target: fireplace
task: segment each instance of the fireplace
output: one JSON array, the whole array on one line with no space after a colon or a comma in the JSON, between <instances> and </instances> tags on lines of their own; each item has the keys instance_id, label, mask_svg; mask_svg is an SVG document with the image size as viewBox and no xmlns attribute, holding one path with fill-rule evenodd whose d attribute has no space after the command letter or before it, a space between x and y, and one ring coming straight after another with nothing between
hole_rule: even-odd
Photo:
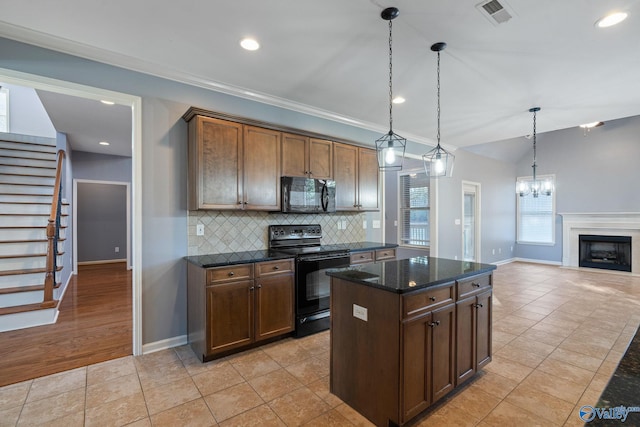
<instances>
[{"instance_id":1,"label":"fireplace","mask_svg":"<svg viewBox=\"0 0 640 427\"><path fill-rule=\"evenodd\" d=\"M611 270L632 272L631 259L632 238L628 236L592 235L587 235L579 234L579 266Z\"/></svg>"}]
</instances>

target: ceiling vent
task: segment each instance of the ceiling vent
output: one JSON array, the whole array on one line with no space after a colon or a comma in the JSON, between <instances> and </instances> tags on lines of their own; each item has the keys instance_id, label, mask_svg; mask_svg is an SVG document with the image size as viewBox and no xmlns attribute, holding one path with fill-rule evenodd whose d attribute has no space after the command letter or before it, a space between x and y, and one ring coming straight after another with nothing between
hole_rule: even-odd
<instances>
[{"instance_id":1,"label":"ceiling vent","mask_svg":"<svg viewBox=\"0 0 640 427\"><path fill-rule=\"evenodd\" d=\"M476 8L491 22L495 25L501 24L507 22L512 18L512 14L509 12L505 6L506 4L503 0L500 2L497 0L487 0L489 1L484 1L476 5Z\"/></svg>"}]
</instances>

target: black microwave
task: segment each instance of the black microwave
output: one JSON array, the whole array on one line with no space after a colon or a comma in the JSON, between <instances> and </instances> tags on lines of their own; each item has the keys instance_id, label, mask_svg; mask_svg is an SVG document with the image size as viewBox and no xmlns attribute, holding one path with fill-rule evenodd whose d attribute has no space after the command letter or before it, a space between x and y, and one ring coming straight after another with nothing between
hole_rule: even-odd
<instances>
[{"instance_id":1,"label":"black microwave","mask_svg":"<svg viewBox=\"0 0 640 427\"><path fill-rule=\"evenodd\" d=\"M290 213L323 213L336 211L335 198L335 181L332 180L285 176L281 178L281 212Z\"/></svg>"}]
</instances>

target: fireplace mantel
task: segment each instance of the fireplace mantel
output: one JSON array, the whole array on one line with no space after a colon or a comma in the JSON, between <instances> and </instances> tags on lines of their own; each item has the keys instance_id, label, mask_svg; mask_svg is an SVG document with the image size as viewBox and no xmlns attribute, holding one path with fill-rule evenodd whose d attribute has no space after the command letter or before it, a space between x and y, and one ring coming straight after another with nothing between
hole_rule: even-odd
<instances>
[{"instance_id":1,"label":"fireplace mantel","mask_svg":"<svg viewBox=\"0 0 640 427\"><path fill-rule=\"evenodd\" d=\"M563 250L562 265L567 266L578 267L579 263L579 234L591 234L617 236L631 236L632 240L632 273L640 273L640 212L624 212L622 213L560 213L563 219Z\"/></svg>"}]
</instances>

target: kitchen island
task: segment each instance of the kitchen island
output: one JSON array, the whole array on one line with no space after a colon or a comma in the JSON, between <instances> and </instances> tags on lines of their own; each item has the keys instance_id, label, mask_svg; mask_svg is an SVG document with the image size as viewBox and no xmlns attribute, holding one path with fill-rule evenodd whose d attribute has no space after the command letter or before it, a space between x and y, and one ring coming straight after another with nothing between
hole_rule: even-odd
<instances>
[{"instance_id":1,"label":"kitchen island","mask_svg":"<svg viewBox=\"0 0 640 427\"><path fill-rule=\"evenodd\" d=\"M403 425L470 378L491 360L491 326L492 272L496 267L492 265L429 257L418 257L409 259L380 262L331 271L330 309L331 313L331 367L330 384L331 392L378 426Z\"/></svg>"}]
</instances>

